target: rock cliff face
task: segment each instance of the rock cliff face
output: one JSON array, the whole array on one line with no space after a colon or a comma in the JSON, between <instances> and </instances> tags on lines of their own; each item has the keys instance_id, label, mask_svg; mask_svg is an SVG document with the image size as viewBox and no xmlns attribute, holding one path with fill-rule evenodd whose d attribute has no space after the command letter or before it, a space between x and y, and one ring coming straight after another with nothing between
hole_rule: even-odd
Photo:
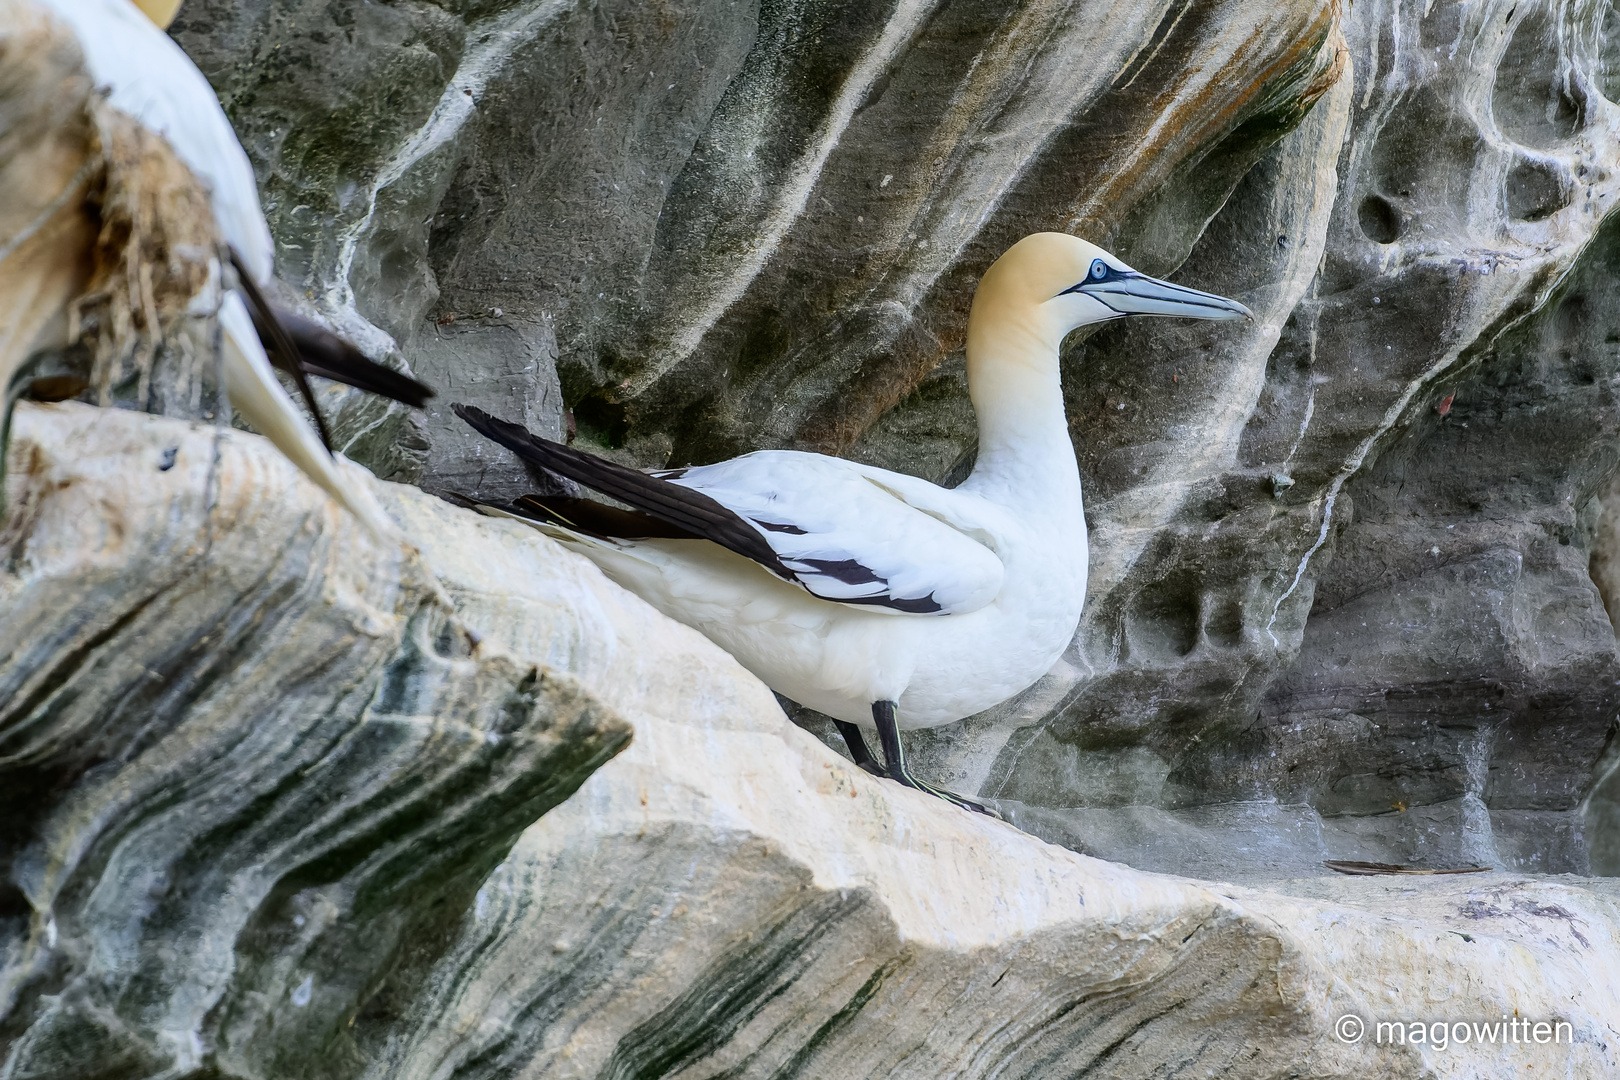
<instances>
[{"instance_id":1,"label":"rock cliff face","mask_svg":"<svg viewBox=\"0 0 1620 1080\"><path fill-rule=\"evenodd\" d=\"M1484 877L1294 881L1284 893L1159 876L1079 855L859 771L789 722L766 689L697 632L670 622L525 525L482 518L404 486L377 484L378 497L419 548L371 541L258 436L65 403L19 410L0 572L6 865L3 960L5 1075L380 1078L1117 1076L1366 1077L1609 1075L1619 1066L1610 1038L1620 1016L1620 891L1613 881ZM1494 1021L1515 1014L1564 1025L1557 1042L1390 1043L1375 1023ZM1329 1034L1346 1014L1369 1025L1359 1044Z\"/></svg>"},{"instance_id":2,"label":"rock cliff face","mask_svg":"<svg viewBox=\"0 0 1620 1080\"><path fill-rule=\"evenodd\" d=\"M0 1077L413 1077L1602 1076L1620 1071L1620 895L1611 881L1545 874L1620 871L1619 487L1620 267L1620 16L1600 2L1048 1L187 0L174 34L212 77L255 162L278 239L282 292L461 399L638 464L700 461L766 445L833 451L952 482L975 456L960 342L976 275L1010 242L1035 229L1071 229L1149 271L1244 300L1252 326L1117 325L1069 342L1063 378L1092 530L1092 594L1072 649L1042 682L1005 707L913 739L919 772L996 800L1018 828L969 815L851 768L821 720L774 697L722 652L521 524L483 519L404 484L374 484L405 542L366 535L258 437L201 421L70 404L22 406L13 432L0 537ZM497 498L544 484L440 412L423 418L332 391L345 446L382 476ZM1380 1043L1377 1022L1490 1021L1503 1014L1569 1025L1562 1042ZM1320 876L1326 857L1498 866L1468 878L1350 880ZM1359 1044L1332 1037L1346 1013L1369 1024Z\"/></svg>"},{"instance_id":3,"label":"rock cliff face","mask_svg":"<svg viewBox=\"0 0 1620 1080\"><path fill-rule=\"evenodd\" d=\"M960 348L975 276L1011 241L1035 229L1067 229L1103 243L1140 268L1240 298L1258 313L1253 327L1119 325L1070 343L1064 377L1093 535L1089 610L1066 660L1021 701L918 740L919 761L943 781L993 797L1038 834L1139 865L1223 873L1237 864L1299 871L1325 856L1478 862L1540 870L1617 869L1616 783L1596 783L1615 718L1615 636L1586 562L1604 558L1601 491L1612 471L1620 314L1607 294L1617 243L1603 224L1620 182L1618 17L1606 3L1290 3L680 2L353 3L348 0L188 0L174 33L213 79L257 164L290 287L378 350L395 347L450 400L467 400L557 436L572 422L585 440L638 464L686 463L772 445L836 452L948 481L971 466L974 436ZM386 474L496 498L543 485L439 410L418 433L353 421Z\"/></svg>"},{"instance_id":4,"label":"rock cliff face","mask_svg":"<svg viewBox=\"0 0 1620 1080\"><path fill-rule=\"evenodd\" d=\"M310 1068L362 1005L385 1010L418 986L485 877L535 817L557 805L631 737L629 723L542 656L511 653L481 641L415 554L376 542L258 437L74 404L19 414L0 541L0 749L4 946L0 992L10 1076L142 1075L200 1068L205 1054L234 1075L342 1075L344 1059Z\"/></svg>"}]
</instances>

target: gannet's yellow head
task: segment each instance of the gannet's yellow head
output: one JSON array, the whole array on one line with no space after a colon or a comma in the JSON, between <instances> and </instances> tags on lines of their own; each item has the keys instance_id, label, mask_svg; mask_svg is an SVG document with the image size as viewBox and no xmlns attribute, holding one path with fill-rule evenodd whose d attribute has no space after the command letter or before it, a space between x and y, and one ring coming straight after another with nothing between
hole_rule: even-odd
<instances>
[{"instance_id":1,"label":"gannet's yellow head","mask_svg":"<svg viewBox=\"0 0 1620 1080\"><path fill-rule=\"evenodd\" d=\"M154 22L160 29L167 29L174 19L183 0L133 0L136 6Z\"/></svg>"},{"instance_id":2,"label":"gannet's yellow head","mask_svg":"<svg viewBox=\"0 0 1620 1080\"><path fill-rule=\"evenodd\" d=\"M1096 245L1064 233L1032 234L1011 247L987 270L975 295L969 334L973 338L973 323L996 323L996 332L1005 334L1011 325L1020 325L1054 347L1069 332L1081 326L1136 315L1157 315L1212 320L1252 319L1251 311L1238 302L1142 275Z\"/></svg>"}]
</instances>

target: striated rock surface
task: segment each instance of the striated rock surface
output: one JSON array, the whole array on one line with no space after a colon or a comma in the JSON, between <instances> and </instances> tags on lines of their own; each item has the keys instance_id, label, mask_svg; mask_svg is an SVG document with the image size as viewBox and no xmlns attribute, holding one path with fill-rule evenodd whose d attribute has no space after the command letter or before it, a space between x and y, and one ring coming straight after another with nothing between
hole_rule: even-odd
<instances>
[{"instance_id":1,"label":"striated rock surface","mask_svg":"<svg viewBox=\"0 0 1620 1080\"><path fill-rule=\"evenodd\" d=\"M768 691L714 646L608 583L592 566L518 523L484 519L407 488L378 484L378 495L420 550L380 548L255 435L70 404L21 408L13 451L0 592L6 863L5 1076L366 1077L994 1077L1218 1075L1230 1077L1604 1076L1618 1068L1611 1034L1620 1021L1620 891L1613 882L1503 874L1461 878L1300 880L1268 891L1147 874L1077 854L858 771L785 718ZM1492 1022L1514 1014L1568 1025L1559 1043L1379 1045L1376 1022ZM1360 1044L1335 1039L1332 1025L1349 1013L1369 1025Z\"/></svg>"},{"instance_id":2,"label":"striated rock surface","mask_svg":"<svg viewBox=\"0 0 1620 1080\"><path fill-rule=\"evenodd\" d=\"M280 291L461 399L640 464L700 461L766 445L829 450L950 482L974 460L960 340L975 277L1005 245L1035 228L1072 229L1145 269L1244 300L1253 325L1116 324L1069 343L1063 374L1092 531L1092 595L1073 648L1018 701L911 741L921 773L997 800L1017 828L963 814L851 768L817 717L787 706L694 631L670 623L528 528L473 516L408 487L376 485L413 547L386 546L358 530L256 436L77 404L23 407L14 434L0 547L0 1077L407 1077L1606 1076L1618 1071L1620 891L1582 872L1620 873L1618 409L1620 136L1620 16L1599 3L1190 2L605 0L188 0L174 33L214 80L254 159L279 243ZM440 413L424 419L332 391L340 437L380 475L496 497L544 484ZM1377 1044L1377 1022L1490 1022L1505 1014L1569 1024L1565 1043ZM1322 877L1323 857L1498 867L1487 876L1362 880ZM1369 1025L1359 1044L1334 1038L1346 1013Z\"/></svg>"},{"instance_id":3,"label":"striated rock surface","mask_svg":"<svg viewBox=\"0 0 1620 1080\"><path fill-rule=\"evenodd\" d=\"M460 937L391 1051L366 1076L453 1077L1050 1077L1054 1076L1411 1077L1604 1076L1620 1066L1608 1027L1616 1013L1614 950L1620 891L1613 882L1513 877L1287 882L1299 896L1144 874L1045 845L1002 824L956 815L817 753L789 730L726 731L659 723L531 830L485 884ZM1374 1023L1511 1017L1514 1011L1572 1025L1559 1047L1454 1046L1445 1051L1376 1042ZM1369 1023L1364 1043L1345 1045L1331 1030L1347 1014Z\"/></svg>"},{"instance_id":4,"label":"striated rock surface","mask_svg":"<svg viewBox=\"0 0 1620 1080\"><path fill-rule=\"evenodd\" d=\"M380 545L258 436L66 403L18 407L10 456L0 557L0 1012L6 1077L131 1076L212 1068L237 1076L350 1076L363 1060L367 1010L389 1016L435 962L479 884L534 819L564 799L631 737L627 721L583 687L554 644L544 655L514 654L479 638L415 552Z\"/></svg>"},{"instance_id":5,"label":"striated rock surface","mask_svg":"<svg viewBox=\"0 0 1620 1080\"><path fill-rule=\"evenodd\" d=\"M1614 631L1587 562L1602 559L1616 438L1612 227L1604 225L1620 179L1620 22L1607 4L1504 0L1481 3L987 3L977 0L757 4L741 0L354 4L351 0L188 0L174 33L214 81L258 168L288 286L381 350L391 343L450 400L466 400L559 436L572 421L585 441L638 464L690 463L769 445L826 450L948 481L971 466L974 436L959 346L975 277L1008 243L1036 228L1068 229L1107 245L1143 269L1244 300L1259 316L1247 328L1137 322L1071 341L1063 373L1093 535L1089 608L1072 649L1042 684L1006 707L915 740L923 774L999 800L1017 822L1052 840L1151 869L1298 874L1329 856L1576 872L1620 869ZM496 497L546 485L440 412L425 419L426 448L389 448L383 427L353 451L404 477L402 460L425 453L421 483Z\"/></svg>"}]
</instances>

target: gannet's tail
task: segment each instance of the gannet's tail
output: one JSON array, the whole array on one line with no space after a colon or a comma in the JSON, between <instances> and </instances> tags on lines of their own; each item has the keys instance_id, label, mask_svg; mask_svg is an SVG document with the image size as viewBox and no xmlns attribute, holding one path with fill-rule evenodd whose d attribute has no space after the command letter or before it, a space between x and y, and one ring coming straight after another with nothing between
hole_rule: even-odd
<instances>
[{"instance_id":1,"label":"gannet's tail","mask_svg":"<svg viewBox=\"0 0 1620 1080\"><path fill-rule=\"evenodd\" d=\"M296 466L383 540L397 531L360 477L344 474L359 467L330 455L300 414L272 372L269 361L241 296L234 291L227 293L218 314L224 342L225 385L232 405L254 429L269 438Z\"/></svg>"}]
</instances>

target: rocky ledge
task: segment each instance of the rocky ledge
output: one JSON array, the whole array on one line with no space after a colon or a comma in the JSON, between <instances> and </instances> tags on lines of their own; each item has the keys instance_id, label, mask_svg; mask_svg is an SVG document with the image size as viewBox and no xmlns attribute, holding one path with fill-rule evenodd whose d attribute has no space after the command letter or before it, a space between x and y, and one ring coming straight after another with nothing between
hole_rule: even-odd
<instances>
[{"instance_id":1,"label":"rocky ledge","mask_svg":"<svg viewBox=\"0 0 1620 1080\"><path fill-rule=\"evenodd\" d=\"M372 1077L1364 1077L1614 1075L1620 1003L1620 882L1522 875L1277 881L1264 890L1149 874L1088 857L865 775L788 721L769 691L698 634L664 618L531 529L462 511L405 486L375 484L408 543L364 535L261 439L241 432L70 403L19 408L0 534L0 757L8 865L3 895L5 1076ZM1556 1042L1447 1040L1378 1044L1378 1022L1495 1022L1504 1017L1561 1023ZM1334 1036L1345 1015L1368 1024L1358 1043Z\"/></svg>"}]
</instances>

